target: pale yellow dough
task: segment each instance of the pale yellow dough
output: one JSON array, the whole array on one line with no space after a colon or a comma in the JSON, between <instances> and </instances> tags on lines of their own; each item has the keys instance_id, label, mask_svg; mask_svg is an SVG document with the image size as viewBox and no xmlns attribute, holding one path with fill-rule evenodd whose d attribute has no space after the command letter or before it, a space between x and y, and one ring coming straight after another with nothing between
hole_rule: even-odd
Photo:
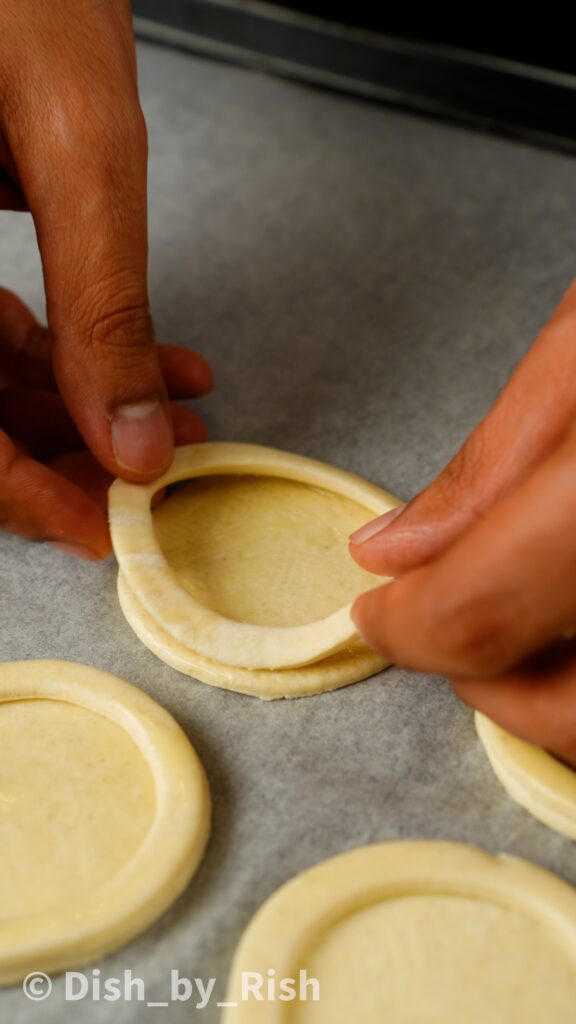
<instances>
[{"instance_id":1,"label":"pale yellow dough","mask_svg":"<svg viewBox=\"0 0 576 1024\"><path fill-rule=\"evenodd\" d=\"M543 749L514 737L483 715L477 712L475 718L477 731L496 776L513 799L538 819L556 831L576 840L576 772L559 761Z\"/></svg>"},{"instance_id":2,"label":"pale yellow dough","mask_svg":"<svg viewBox=\"0 0 576 1024\"><path fill-rule=\"evenodd\" d=\"M83 665L60 661L30 661L0 665L0 984L16 983L33 969L53 973L97 959L128 941L152 923L182 892L198 866L208 838L210 822L210 798L204 771L191 745L173 718L149 697L135 687L107 673Z\"/></svg>"},{"instance_id":3,"label":"pale yellow dough","mask_svg":"<svg viewBox=\"0 0 576 1024\"><path fill-rule=\"evenodd\" d=\"M503 855L495 857L473 847L444 842L408 841L365 846L322 863L287 883L263 905L245 931L234 959L226 999L223 1024L402 1024L548 1024L573 1020L576 1003L576 893L567 883L528 862ZM319 1000L314 1002L311 984L304 992L307 998L297 998L301 970L319 982ZM296 979L296 1000L279 1001L281 979ZM260 1002L245 987L256 975L264 979ZM268 1000L267 982L274 978L276 999Z\"/></svg>"},{"instance_id":4,"label":"pale yellow dough","mask_svg":"<svg viewBox=\"0 0 576 1024\"><path fill-rule=\"evenodd\" d=\"M138 637L147 647L167 664L179 671L211 685L267 700L299 697L334 689L351 684L371 676L386 667L388 662L359 640L351 643L350 647L316 663L298 668L281 670L249 670L227 665L204 658L175 641L159 627L130 591L121 573L118 577L118 592L121 608L127 620Z\"/></svg>"},{"instance_id":5,"label":"pale yellow dough","mask_svg":"<svg viewBox=\"0 0 576 1024\"><path fill-rule=\"evenodd\" d=\"M348 537L366 520L397 505L397 499L353 475L304 457L250 445L218 443L179 449L169 474L146 489L117 481L110 491L110 517L113 542L120 566L118 587L122 610L139 637L165 662L208 683L268 698L297 696L359 681L388 664L359 639L349 617L350 604L359 593L386 581L359 568L348 555ZM172 480L194 479L169 495L155 511L149 510L152 493Z\"/></svg>"}]
</instances>

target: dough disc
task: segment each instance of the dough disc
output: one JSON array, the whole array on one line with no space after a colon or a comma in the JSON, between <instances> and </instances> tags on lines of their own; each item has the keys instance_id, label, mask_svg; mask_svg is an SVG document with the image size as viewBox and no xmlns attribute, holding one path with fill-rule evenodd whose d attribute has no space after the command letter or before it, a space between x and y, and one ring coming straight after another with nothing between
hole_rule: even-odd
<instances>
[{"instance_id":1,"label":"dough disc","mask_svg":"<svg viewBox=\"0 0 576 1024\"><path fill-rule=\"evenodd\" d=\"M29 661L0 665L0 984L16 983L30 971L53 973L98 959L128 941L158 918L185 888L200 862L209 833L210 801L204 770L182 730L167 712L137 688L113 676L90 667L63 661Z\"/></svg>"},{"instance_id":2,"label":"dough disc","mask_svg":"<svg viewBox=\"0 0 576 1024\"><path fill-rule=\"evenodd\" d=\"M257 913L242 938L232 966L226 1000L223 1024L379 1024L506 1024L572 1020L576 1003L576 893L567 883L528 862L503 855L495 857L473 847L454 843L416 841L384 843L360 848L331 859L295 878L273 895ZM281 980L294 979L297 999L280 1001ZM261 1002L246 987L261 977ZM319 999L314 1002L312 978L319 982ZM299 997L300 971L305 971L303 996Z\"/></svg>"},{"instance_id":3,"label":"dough disc","mask_svg":"<svg viewBox=\"0 0 576 1024\"><path fill-rule=\"evenodd\" d=\"M556 831L576 841L576 772L539 747L528 743L508 733L478 711L475 716L477 731L496 776L510 796L535 817Z\"/></svg>"},{"instance_id":4,"label":"dough disc","mask_svg":"<svg viewBox=\"0 0 576 1024\"><path fill-rule=\"evenodd\" d=\"M211 685L264 699L291 698L325 691L351 684L366 678L387 667L388 663L385 659L359 640L353 641L347 650L340 651L322 661L295 669L273 670L248 670L213 661L191 651L165 633L139 603L127 586L123 574L118 575L118 592L120 604L125 617L140 640L164 662L179 671Z\"/></svg>"},{"instance_id":5,"label":"dough disc","mask_svg":"<svg viewBox=\"0 0 576 1024\"><path fill-rule=\"evenodd\" d=\"M397 500L357 477L309 459L255 446L215 444L180 449L177 453L178 465L169 473L182 479L195 474L200 455L210 467L210 476L193 479L168 496L152 514L148 507L152 493L147 493L145 515L151 521L155 551L153 558L161 557L184 596L192 595L200 605L217 613L222 621L257 630L257 639L267 634L289 634L297 646L299 629L308 630L338 614L362 592L385 581L356 566L348 554L348 535L371 516L392 508ZM126 543L142 546L142 539L132 537L133 515L126 506L135 496L142 503L142 488L116 482L111 491L110 512L113 537L120 564L118 590L122 611L139 638L160 658L177 669L210 684L269 699L304 695L353 683L383 669L388 663L353 634L344 646L310 663L275 669L248 668L227 663L223 657L208 657L164 628L158 614L159 590L142 588L142 579L124 570L134 563L122 555ZM302 655L292 653L288 660L300 663ZM152 490L162 486L164 481L156 481Z\"/></svg>"},{"instance_id":6,"label":"dough disc","mask_svg":"<svg viewBox=\"0 0 576 1024\"><path fill-rule=\"evenodd\" d=\"M247 670L280 670L313 664L349 647L358 637L350 616L351 601L363 588L384 582L353 565L347 553L347 539L336 524L347 519L341 509L354 507L356 525L397 505L397 499L351 474L304 457L255 445L215 443L179 448L169 472L150 485L133 485L117 479L109 491L110 526L114 548L127 588L161 630L181 646L211 661ZM188 523L192 531L198 518L202 530L184 546L189 565L172 564L158 537L150 505L153 495L164 486L190 478L202 485L212 514L192 513ZM267 511L275 502L283 529L274 526L272 516L268 516L269 529L260 532L249 551L237 556L247 524ZM321 567L323 552L330 571L305 572L294 556L308 543L311 562ZM240 515L233 515L231 476L252 477L252 485L241 482ZM311 513L307 506L331 501L336 526L331 525L331 515ZM243 589L255 593L254 581L261 577L261 594L254 606L242 601ZM329 609L312 622L308 616L315 603L315 593ZM274 606L282 613L282 621L263 621L262 610ZM293 488L301 498L287 497L283 507L278 501L278 489ZM218 496L218 482L197 479L216 476L229 482ZM279 583L284 587L283 607L273 600ZM331 554L338 544L342 557L339 568ZM344 591L347 597L342 605L335 599Z\"/></svg>"}]
</instances>

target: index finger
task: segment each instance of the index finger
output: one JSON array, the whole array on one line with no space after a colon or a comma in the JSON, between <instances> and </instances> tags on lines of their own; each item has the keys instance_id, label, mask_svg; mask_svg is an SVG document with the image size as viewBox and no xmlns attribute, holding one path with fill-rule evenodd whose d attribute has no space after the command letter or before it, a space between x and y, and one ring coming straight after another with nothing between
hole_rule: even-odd
<instances>
[{"instance_id":1,"label":"index finger","mask_svg":"<svg viewBox=\"0 0 576 1024\"><path fill-rule=\"evenodd\" d=\"M28 538L67 545L87 557L96 560L107 556L112 549L105 514L91 497L72 482L47 467L20 453L7 435L0 431L0 528Z\"/></svg>"},{"instance_id":2,"label":"index finger","mask_svg":"<svg viewBox=\"0 0 576 1024\"><path fill-rule=\"evenodd\" d=\"M503 672L563 634L576 623L576 472L576 429L571 430L556 451L439 558L390 584L362 595L355 603L352 616L363 638L399 664L452 676L484 677Z\"/></svg>"},{"instance_id":3,"label":"index finger","mask_svg":"<svg viewBox=\"0 0 576 1024\"><path fill-rule=\"evenodd\" d=\"M436 558L477 521L482 518L501 496L509 490L559 443L576 415L576 389L573 385L576 374L576 281L568 290L554 314L513 374L490 410L453 458L432 483L416 496L397 514L388 513L360 528L351 538L351 552L358 563L369 571L385 575L400 575Z\"/></svg>"}]
</instances>

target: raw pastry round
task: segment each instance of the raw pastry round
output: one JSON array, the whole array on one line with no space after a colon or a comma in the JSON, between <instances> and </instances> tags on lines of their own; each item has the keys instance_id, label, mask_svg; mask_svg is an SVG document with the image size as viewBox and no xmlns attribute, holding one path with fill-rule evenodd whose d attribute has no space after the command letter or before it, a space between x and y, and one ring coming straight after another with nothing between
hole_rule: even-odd
<instances>
[{"instance_id":1,"label":"raw pastry round","mask_svg":"<svg viewBox=\"0 0 576 1024\"><path fill-rule=\"evenodd\" d=\"M475 718L477 731L496 776L512 798L534 816L554 830L576 840L576 772L539 747L528 743L508 733L485 716L477 712Z\"/></svg>"},{"instance_id":2,"label":"raw pastry round","mask_svg":"<svg viewBox=\"0 0 576 1024\"><path fill-rule=\"evenodd\" d=\"M110 525L114 549L126 584L138 602L163 631L185 648L212 661L249 670L296 668L316 662L348 647L358 637L350 616L350 601L317 620L290 625L241 621L222 614L208 603L202 581L189 579L185 585L164 554L155 531L150 502L157 491L173 482L209 476L247 475L293 481L339 495L361 507L365 518L385 512L399 504L396 499L358 477L308 458L255 445L216 443L188 446L177 450L173 464L165 475L149 485L134 485L117 479L109 491ZM222 573L234 572L235 566L222 564ZM266 540L263 536L259 545L266 553ZM229 522L230 530L238 529L239 523ZM297 521L294 536L303 525ZM293 603L301 596L296 590ZM269 557L277 557L277 549Z\"/></svg>"},{"instance_id":3,"label":"raw pastry round","mask_svg":"<svg viewBox=\"0 0 576 1024\"><path fill-rule=\"evenodd\" d=\"M528 862L505 855L494 857L474 847L449 842L407 841L365 846L326 861L288 882L263 905L245 931L233 961L226 1000L223 1024L361 1024L486 1024L492 1022L532 1024L572 1020L576 1003L576 893L566 882ZM295 979L296 999L280 1001L282 980ZM251 981L258 987L258 975L263 979L260 1002L246 990ZM307 998L299 998L300 971L306 971ZM311 978L319 981L319 999L315 1002Z\"/></svg>"},{"instance_id":4,"label":"raw pastry round","mask_svg":"<svg viewBox=\"0 0 576 1024\"><path fill-rule=\"evenodd\" d=\"M173 718L152 699L132 685L95 668L64 661L31 661L0 664L0 984L16 983L30 971L56 972L97 959L128 941L158 918L185 888L200 862L209 835L210 799L204 771L190 743Z\"/></svg>"},{"instance_id":5,"label":"raw pastry round","mask_svg":"<svg viewBox=\"0 0 576 1024\"><path fill-rule=\"evenodd\" d=\"M164 662L179 671L211 685L267 700L298 697L326 691L351 684L371 676L387 666L389 662L358 639L351 643L349 648L338 652L319 662L298 668L279 670L249 670L213 661L191 651L164 632L139 603L127 586L123 574L118 575L118 595L123 614L140 640Z\"/></svg>"}]
</instances>

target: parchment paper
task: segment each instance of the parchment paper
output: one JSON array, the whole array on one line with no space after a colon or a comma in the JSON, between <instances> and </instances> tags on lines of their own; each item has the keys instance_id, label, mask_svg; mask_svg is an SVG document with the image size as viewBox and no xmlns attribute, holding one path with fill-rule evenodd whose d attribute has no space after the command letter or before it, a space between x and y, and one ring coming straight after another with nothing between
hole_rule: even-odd
<instances>
[{"instance_id":1,"label":"parchment paper","mask_svg":"<svg viewBox=\"0 0 576 1024\"><path fill-rule=\"evenodd\" d=\"M141 89L150 132L151 296L159 339L199 347L214 362L218 391L200 404L214 438L265 443L318 457L361 474L407 498L431 480L489 406L570 281L574 263L575 164L570 158L188 56L143 45L140 49ZM130 969L145 982L148 1001L166 1000L173 968L189 977L217 978L213 999L203 1012L182 1001L158 1010L133 1002L65 1001L63 981L56 978L51 998L34 1005L16 988L0 992L0 1020L16 1024L118 1021L216 1022L235 943L256 909L282 882L324 858L363 843L399 837L436 837L464 841L530 858L576 883L573 845L537 822L505 796L475 737L471 712L457 701L445 682L392 669L379 677L330 694L288 702L267 703L204 686L167 668L141 645L121 616L116 597L114 559L98 566L79 563L49 548L0 537L0 636L2 660L63 657L107 669L142 687L175 715L196 747L208 771L214 802L214 832L202 869L178 904L147 934L98 965L104 979ZM3 283L18 290L40 314L43 306L41 278L30 219L23 214L1 214L0 264Z\"/></svg>"}]
</instances>

